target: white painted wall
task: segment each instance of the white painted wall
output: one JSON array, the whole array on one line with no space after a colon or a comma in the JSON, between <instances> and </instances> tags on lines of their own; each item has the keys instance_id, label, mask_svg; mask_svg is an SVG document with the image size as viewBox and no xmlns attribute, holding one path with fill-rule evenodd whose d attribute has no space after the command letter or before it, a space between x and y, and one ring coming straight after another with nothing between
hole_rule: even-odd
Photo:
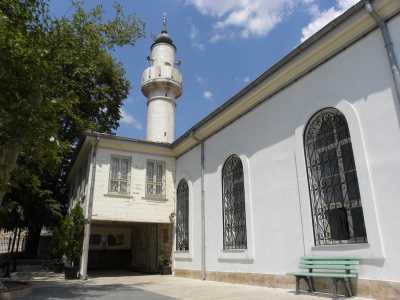
<instances>
[{"instance_id":1,"label":"white painted wall","mask_svg":"<svg viewBox=\"0 0 400 300\"><path fill-rule=\"evenodd\" d=\"M176 170L176 187L180 180L184 179L187 181L189 189L189 252L174 252L175 262L175 267L178 269L186 269L199 270L201 265L201 203L200 199L201 191L201 157L200 146L197 146L180 158ZM176 249L175 244L172 249Z\"/></svg>"},{"instance_id":2,"label":"white painted wall","mask_svg":"<svg viewBox=\"0 0 400 300\"><path fill-rule=\"evenodd\" d=\"M95 182L95 188L92 219L97 220L110 221L170 223L170 214L174 211L175 199L174 180L175 170L175 159L170 157L165 157L134 152L128 152L115 150L104 148L99 148L97 154L97 160ZM110 195L108 191L111 155L130 157L131 161L130 186L130 191L129 196ZM164 161L166 166L166 195L165 199L156 200L146 198L145 192L146 172L146 163L147 159Z\"/></svg>"},{"instance_id":3,"label":"white painted wall","mask_svg":"<svg viewBox=\"0 0 400 300\"><path fill-rule=\"evenodd\" d=\"M393 82L380 32L376 30L358 42L207 140L205 144L206 259L207 271L248 272L274 274L283 274L296 270L301 255L355 255L363 257L360 278L400 281L400 243L398 231L400 227L400 174L400 137L398 104L394 98ZM360 245L319 247L314 246L310 206L302 138L305 125L314 112L326 107L336 107L344 114L348 122L352 140L369 244ZM222 246L221 169L225 159L234 153L240 156L244 166L248 244L249 250L242 253L223 253ZM201 248L200 195L200 152L198 147L178 158L176 164L177 174L176 179L186 176L191 183L190 202L191 246L193 250L189 259L176 258L174 266L178 269L200 269ZM400 17L391 21L396 50L400 55Z\"/></svg>"}]
</instances>

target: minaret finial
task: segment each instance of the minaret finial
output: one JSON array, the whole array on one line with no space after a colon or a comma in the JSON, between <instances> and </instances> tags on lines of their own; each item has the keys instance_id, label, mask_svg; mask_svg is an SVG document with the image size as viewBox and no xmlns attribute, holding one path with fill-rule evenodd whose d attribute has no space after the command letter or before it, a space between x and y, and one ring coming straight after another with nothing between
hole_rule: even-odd
<instances>
[{"instance_id":1,"label":"minaret finial","mask_svg":"<svg viewBox=\"0 0 400 300\"><path fill-rule=\"evenodd\" d=\"M162 21L162 32L165 32L166 34L167 30L167 15L164 11Z\"/></svg>"}]
</instances>

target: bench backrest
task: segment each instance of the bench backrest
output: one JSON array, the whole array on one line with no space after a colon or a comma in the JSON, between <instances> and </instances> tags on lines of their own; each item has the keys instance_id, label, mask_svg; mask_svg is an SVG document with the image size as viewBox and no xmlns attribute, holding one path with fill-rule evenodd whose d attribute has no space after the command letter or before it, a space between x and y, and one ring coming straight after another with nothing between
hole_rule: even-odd
<instances>
[{"instance_id":1,"label":"bench backrest","mask_svg":"<svg viewBox=\"0 0 400 300\"><path fill-rule=\"evenodd\" d=\"M354 257L335 257L313 256L310 257L302 257L300 261L300 268L308 270L313 273L317 272L324 273L328 272L330 273L334 272L335 273L346 273L351 274L356 274L359 266L360 258Z\"/></svg>"}]
</instances>

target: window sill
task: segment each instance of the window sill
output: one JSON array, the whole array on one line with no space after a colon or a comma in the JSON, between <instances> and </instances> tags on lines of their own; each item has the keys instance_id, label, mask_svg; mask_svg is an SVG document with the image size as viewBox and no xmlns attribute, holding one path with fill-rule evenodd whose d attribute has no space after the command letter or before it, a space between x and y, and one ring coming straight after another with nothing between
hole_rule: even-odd
<instances>
[{"instance_id":1,"label":"window sill","mask_svg":"<svg viewBox=\"0 0 400 300\"><path fill-rule=\"evenodd\" d=\"M103 195L106 197L122 198L130 199L133 199L133 196L126 194L120 194L112 193L108 193Z\"/></svg>"},{"instance_id":2,"label":"window sill","mask_svg":"<svg viewBox=\"0 0 400 300\"><path fill-rule=\"evenodd\" d=\"M218 258L218 261L223 262L236 262L246 264L251 264L254 262L254 258L251 254L248 249L239 249L237 250L224 250L220 251Z\"/></svg>"},{"instance_id":3,"label":"window sill","mask_svg":"<svg viewBox=\"0 0 400 300\"><path fill-rule=\"evenodd\" d=\"M188 251L175 251L174 254L174 259L177 261L192 261L192 254Z\"/></svg>"},{"instance_id":4,"label":"window sill","mask_svg":"<svg viewBox=\"0 0 400 300\"><path fill-rule=\"evenodd\" d=\"M322 250L320 251L329 250L341 250L339 251L346 250L353 250L366 249L370 248L370 247L369 243L353 243L351 244L342 244L328 245L324 245L312 246L311 250L313 251L317 251Z\"/></svg>"},{"instance_id":5,"label":"window sill","mask_svg":"<svg viewBox=\"0 0 400 300\"><path fill-rule=\"evenodd\" d=\"M144 196L146 197L142 197L142 199L150 201L162 202L166 202L168 199L164 196L160 197Z\"/></svg>"}]
</instances>

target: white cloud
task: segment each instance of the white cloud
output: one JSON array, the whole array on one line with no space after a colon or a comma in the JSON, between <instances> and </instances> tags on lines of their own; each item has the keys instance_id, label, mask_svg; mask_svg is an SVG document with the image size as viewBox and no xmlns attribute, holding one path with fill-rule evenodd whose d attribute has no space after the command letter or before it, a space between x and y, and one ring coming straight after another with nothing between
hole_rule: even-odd
<instances>
[{"instance_id":1,"label":"white cloud","mask_svg":"<svg viewBox=\"0 0 400 300\"><path fill-rule=\"evenodd\" d=\"M246 83L248 83L250 80L249 76L247 76L243 78L243 82Z\"/></svg>"},{"instance_id":2,"label":"white cloud","mask_svg":"<svg viewBox=\"0 0 400 300\"><path fill-rule=\"evenodd\" d=\"M310 5L308 10L312 18L311 22L307 26L302 29L302 33L301 42L305 41L307 39L326 25L331 21L343 13L352 6L358 2L358 0L336 0L336 5L324 10L320 11L319 7L315 4ZM303 0L306 1L311 1L309 0Z\"/></svg>"},{"instance_id":3,"label":"white cloud","mask_svg":"<svg viewBox=\"0 0 400 300\"><path fill-rule=\"evenodd\" d=\"M282 21L285 16L290 14L295 4L311 0L186 0L186 3L195 7L203 14L213 17L216 21L210 41L215 42L224 39L230 39L236 37L240 37L245 38L253 36L265 36L278 24Z\"/></svg>"},{"instance_id":4,"label":"white cloud","mask_svg":"<svg viewBox=\"0 0 400 300\"><path fill-rule=\"evenodd\" d=\"M190 25L190 29L189 36L193 47L199 50L204 50L205 48L204 44L200 42L199 37L199 29L195 25L191 23Z\"/></svg>"},{"instance_id":5,"label":"white cloud","mask_svg":"<svg viewBox=\"0 0 400 300\"><path fill-rule=\"evenodd\" d=\"M121 112L120 110L121 117L120 122L127 125L139 130L143 129L143 128L142 124L131 115L121 108Z\"/></svg>"},{"instance_id":6,"label":"white cloud","mask_svg":"<svg viewBox=\"0 0 400 300\"><path fill-rule=\"evenodd\" d=\"M212 92L208 90L207 90L203 92L203 97L207 100L212 100L214 96Z\"/></svg>"},{"instance_id":7,"label":"white cloud","mask_svg":"<svg viewBox=\"0 0 400 300\"><path fill-rule=\"evenodd\" d=\"M186 4L194 6L200 13L211 17L215 20L209 41L213 43L226 39L256 37L265 36L287 17L293 13L295 7L304 7L309 13L311 17L311 22L302 29L302 34L301 41L305 40L335 18L344 12L359 0L336 0L335 5L321 11L317 3L325 2L322 0L223 0L184 0ZM194 30L190 34L195 36L199 33Z\"/></svg>"}]
</instances>

